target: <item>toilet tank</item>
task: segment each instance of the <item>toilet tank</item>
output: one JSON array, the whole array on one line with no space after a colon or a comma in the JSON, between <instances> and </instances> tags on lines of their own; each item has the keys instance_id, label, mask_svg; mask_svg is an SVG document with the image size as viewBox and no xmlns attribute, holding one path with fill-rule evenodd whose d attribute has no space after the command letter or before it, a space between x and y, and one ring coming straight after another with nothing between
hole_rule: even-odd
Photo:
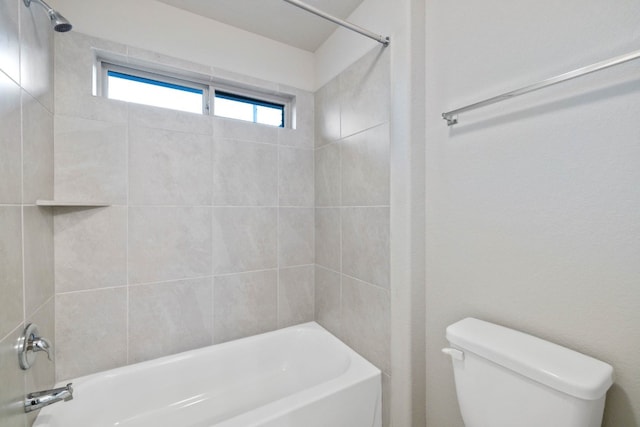
<instances>
[{"instance_id":1,"label":"toilet tank","mask_svg":"<svg viewBox=\"0 0 640 427\"><path fill-rule=\"evenodd\" d=\"M473 318L466 318L449 326L445 334L452 348L442 350L452 357L457 395L462 416L466 427L601 427L606 393L613 381L613 369L610 365L580 353L521 332Z\"/></svg>"}]
</instances>

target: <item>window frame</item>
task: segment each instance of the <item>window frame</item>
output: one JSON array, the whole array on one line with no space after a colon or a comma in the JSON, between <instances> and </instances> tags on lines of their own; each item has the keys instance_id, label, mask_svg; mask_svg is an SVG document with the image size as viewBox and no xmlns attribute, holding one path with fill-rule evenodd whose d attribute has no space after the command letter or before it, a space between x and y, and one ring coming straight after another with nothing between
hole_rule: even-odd
<instances>
[{"instance_id":1,"label":"window frame","mask_svg":"<svg viewBox=\"0 0 640 427\"><path fill-rule=\"evenodd\" d=\"M250 96L243 95L216 88L213 91L213 110L212 114L218 117L228 118L225 116L217 116L215 113L215 100L216 98L245 103L253 106L253 114L254 120L251 122L258 124L267 124L258 122L256 121L257 117L257 112L256 107L259 106L267 107L281 110L281 126L269 125L282 128L286 127L287 120L286 119L286 110L287 112L286 104L282 102L275 102L268 100L260 99Z\"/></svg>"},{"instance_id":2,"label":"window frame","mask_svg":"<svg viewBox=\"0 0 640 427\"><path fill-rule=\"evenodd\" d=\"M101 61L101 76L100 80L101 86L101 95L109 99L108 96L108 76L110 71L116 73L128 75L142 79L157 81L161 83L165 83L169 85L181 86L187 88L202 91L202 107L201 114L208 114L210 107L210 85L191 80L187 80L167 74L161 74L140 68L134 68L120 65L105 61Z\"/></svg>"},{"instance_id":3,"label":"window frame","mask_svg":"<svg viewBox=\"0 0 640 427\"><path fill-rule=\"evenodd\" d=\"M279 128L277 126L251 121L229 118L216 115L214 109L216 93L220 93L225 95L224 99L235 99L240 100L245 99L250 103L272 107L283 107L282 128L293 128L293 106L295 102L294 96L267 91L263 91L258 88L248 87L222 81L210 80L183 75L136 64L123 64L107 58L96 58L97 71L96 88L96 95L108 98L108 77L109 71L129 75L143 79L147 79L197 90L202 90L203 96L202 114L226 119L237 120L260 125Z\"/></svg>"}]
</instances>

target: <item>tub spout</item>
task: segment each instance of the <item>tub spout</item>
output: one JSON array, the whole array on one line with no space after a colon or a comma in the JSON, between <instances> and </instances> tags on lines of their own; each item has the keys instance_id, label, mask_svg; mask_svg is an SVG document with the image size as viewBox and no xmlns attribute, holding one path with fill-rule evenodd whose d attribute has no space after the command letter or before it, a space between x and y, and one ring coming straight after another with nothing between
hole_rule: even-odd
<instances>
[{"instance_id":1,"label":"tub spout","mask_svg":"<svg viewBox=\"0 0 640 427\"><path fill-rule=\"evenodd\" d=\"M35 392L28 394L24 403L25 412L31 412L60 401L68 401L73 399L73 392L72 383L68 383L67 386L54 389Z\"/></svg>"}]
</instances>

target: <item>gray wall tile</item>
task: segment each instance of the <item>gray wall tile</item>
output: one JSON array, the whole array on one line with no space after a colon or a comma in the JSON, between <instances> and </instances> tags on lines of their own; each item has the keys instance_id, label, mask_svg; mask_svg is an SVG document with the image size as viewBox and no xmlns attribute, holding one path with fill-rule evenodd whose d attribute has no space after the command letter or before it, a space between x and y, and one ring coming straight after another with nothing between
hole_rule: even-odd
<instances>
[{"instance_id":1,"label":"gray wall tile","mask_svg":"<svg viewBox=\"0 0 640 427\"><path fill-rule=\"evenodd\" d=\"M24 328L23 324L21 324L3 339L0 339L0 378L2 378L2 387L0 387L0 418L2 427L25 427L26 416L25 416L23 404L26 393L25 386L25 373L20 368L17 362L16 349L16 343Z\"/></svg>"},{"instance_id":2,"label":"gray wall tile","mask_svg":"<svg viewBox=\"0 0 640 427\"><path fill-rule=\"evenodd\" d=\"M72 32L56 38L55 196L59 199L102 200L117 205L101 209L56 208L54 217L58 327L63 339L58 345L62 355L58 380L209 344L212 335L192 333L197 329L215 331L217 342L276 329L278 320L278 258L285 265L314 263L314 158L313 148L314 96L310 93L272 83L256 82L267 90L282 90L296 96L296 129L285 129L120 102L93 95L91 75L95 55L124 58L127 63L156 63L165 68L179 68L191 75L210 73L210 68ZM281 319L284 325L313 319L313 270L309 264L303 269L284 270L280 296ZM90 314L83 304L95 305L94 323L104 322L115 341L116 352L92 363L75 365L70 356L79 347L83 331L76 330L79 319ZM224 73L224 79L255 83L255 79ZM120 291L130 306L120 307ZM104 293L115 292L119 297L101 298ZM209 285L209 297L206 283L215 279L219 286ZM129 339L125 344L127 315ZM107 311L114 320L105 320ZM283 205L282 224L278 220ZM69 308L78 312L62 313Z\"/></svg>"},{"instance_id":3,"label":"gray wall tile","mask_svg":"<svg viewBox=\"0 0 640 427\"><path fill-rule=\"evenodd\" d=\"M315 201L316 207L336 206L340 206L342 201L341 194L341 184L342 180L341 163L341 148L340 143L332 143L315 150Z\"/></svg>"},{"instance_id":4,"label":"gray wall tile","mask_svg":"<svg viewBox=\"0 0 640 427\"><path fill-rule=\"evenodd\" d=\"M390 140L389 134L390 106L389 56L388 50L376 47L318 91L315 104L316 130L315 188L316 194L316 227L315 316L317 321L384 371L382 416L385 427L390 424L390 296L389 270L390 260Z\"/></svg>"},{"instance_id":5,"label":"gray wall tile","mask_svg":"<svg viewBox=\"0 0 640 427\"><path fill-rule=\"evenodd\" d=\"M211 136L196 134L129 126L129 200L130 204L157 205L211 205L211 182L212 168L211 164L212 148Z\"/></svg>"},{"instance_id":6,"label":"gray wall tile","mask_svg":"<svg viewBox=\"0 0 640 427\"><path fill-rule=\"evenodd\" d=\"M17 207L0 206L0 295L2 295L2 308L0 312L0 337L3 337L23 322L23 278L22 255L22 231L21 208Z\"/></svg>"},{"instance_id":7,"label":"gray wall tile","mask_svg":"<svg viewBox=\"0 0 640 427\"><path fill-rule=\"evenodd\" d=\"M49 340L54 341L52 209L40 209L30 205L38 198L52 198L53 194L53 58L52 31L45 11L41 9L32 11L24 7L23 2L18 0L0 0L0 377L3 383L0 389L0 424L4 427L24 427L32 424L36 414L26 415L23 410L24 396L35 388L47 388L53 385L53 364L41 355L39 363L28 372L22 371L17 364L16 343L24 328L25 322L35 322L42 325L40 330Z\"/></svg>"},{"instance_id":8,"label":"gray wall tile","mask_svg":"<svg viewBox=\"0 0 640 427\"><path fill-rule=\"evenodd\" d=\"M214 343L224 342L277 329L277 270L272 270L215 277L214 282Z\"/></svg>"},{"instance_id":9,"label":"gray wall tile","mask_svg":"<svg viewBox=\"0 0 640 427\"><path fill-rule=\"evenodd\" d=\"M297 148L314 149L314 144L313 135L310 136L303 132L297 129L284 128L280 128L278 131L278 144L284 146L288 146Z\"/></svg>"},{"instance_id":10,"label":"gray wall tile","mask_svg":"<svg viewBox=\"0 0 640 427\"><path fill-rule=\"evenodd\" d=\"M339 272L341 268L341 254L342 250L341 235L341 217L340 208L316 208L315 219L315 257L316 263Z\"/></svg>"},{"instance_id":11,"label":"gray wall tile","mask_svg":"<svg viewBox=\"0 0 640 427\"><path fill-rule=\"evenodd\" d=\"M16 82L20 82L20 67L19 56L20 52L19 37L19 8L23 4L14 0L2 0L0 3L0 52L4 52L0 57L0 70L4 72Z\"/></svg>"},{"instance_id":12,"label":"gray wall tile","mask_svg":"<svg viewBox=\"0 0 640 427\"><path fill-rule=\"evenodd\" d=\"M213 344L212 318L213 314L212 278L205 278L155 284L131 286L129 290L129 363L134 363Z\"/></svg>"},{"instance_id":13,"label":"gray wall tile","mask_svg":"<svg viewBox=\"0 0 640 427\"><path fill-rule=\"evenodd\" d=\"M211 223L211 208L207 207L129 207L129 257L128 261L129 275L129 283L143 283L209 276L211 272Z\"/></svg>"},{"instance_id":14,"label":"gray wall tile","mask_svg":"<svg viewBox=\"0 0 640 427\"><path fill-rule=\"evenodd\" d=\"M372 50L342 73L339 77L341 113L341 137L346 137L388 121L390 108L390 79L389 50L381 47Z\"/></svg>"},{"instance_id":15,"label":"gray wall tile","mask_svg":"<svg viewBox=\"0 0 640 427\"><path fill-rule=\"evenodd\" d=\"M26 322L37 324L40 335L45 338L51 343L53 348L51 356L54 361L49 361L46 355L42 353L38 354L36 361L29 370L25 372L26 393L53 388L55 382L55 351L56 347L55 336L55 305L53 296L48 301L35 312L27 316ZM36 418L38 411L27 414L27 426L30 426Z\"/></svg>"},{"instance_id":16,"label":"gray wall tile","mask_svg":"<svg viewBox=\"0 0 640 427\"><path fill-rule=\"evenodd\" d=\"M341 277L340 273L317 266L315 268L315 319L318 323L338 337L342 336L341 303Z\"/></svg>"},{"instance_id":17,"label":"gray wall tile","mask_svg":"<svg viewBox=\"0 0 640 427\"><path fill-rule=\"evenodd\" d=\"M315 96L308 92L293 88L291 90L295 95L294 129L300 135L294 147L314 149L315 123ZM280 143L286 143L286 141L281 139Z\"/></svg>"},{"instance_id":18,"label":"gray wall tile","mask_svg":"<svg viewBox=\"0 0 640 427\"><path fill-rule=\"evenodd\" d=\"M278 242L279 262L279 266L282 267L311 264L314 262L314 208L279 208L279 215Z\"/></svg>"},{"instance_id":19,"label":"gray wall tile","mask_svg":"<svg viewBox=\"0 0 640 427\"><path fill-rule=\"evenodd\" d=\"M53 215L52 208L45 208L34 206L25 206L23 210L24 226L24 265L25 299L25 310L27 318L37 309L54 295L54 256Z\"/></svg>"},{"instance_id":20,"label":"gray wall tile","mask_svg":"<svg viewBox=\"0 0 640 427\"><path fill-rule=\"evenodd\" d=\"M127 357L126 336L126 321L127 291L126 287L60 294L56 296L55 308L56 314L56 377L59 381L73 378L117 367L126 364ZM101 348L96 352L96 346L86 343L96 343Z\"/></svg>"},{"instance_id":21,"label":"gray wall tile","mask_svg":"<svg viewBox=\"0 0 640 427\"><path fill-rule=\"evenodd\" d=\"M233 208L213 208L213 269L216 274L222 274L273 268L277 267L277 208Z\"/></svg>"},{"instance_id":22,"label":"gray wall tile","mask_svg":"<svg viewBox=\"0 0 640 427\"><path fill-rule=\"evenodd\" d=\"M279 269L278 298L278 327L280 328L307 322L314 320L314 266L311 265L298 267Z\"/></svg>"},{"instance_id":23,"label":"gray wall tile","mask_svg":"<svg viewBox=\"0 0 640 427\"><path fill-rule=\"evenodd\" d=\"M341 140L342 204L346 206L386 206L390 204L390 151L389 126L384 124Z\"/></svg>"},{"instance_id":24,"label":"gray wall tile","mask_svg":"<svg viewBox=\"0 0 640 427\"><path fill-rule=\"evenodd\" d=\"M211 117L207 115L186 112L175 110L137 104L129 104L128 112L129 116L129 125L135 127L142 127L149 128L201 134L206 135L212 135L213 131L213 125Z\"/></svg>"},{"instance_id":25,"label":"gray wall tile","mask_svg":"<svg viewBox=\"0 0 640 427\"><path fill-rule=\"evenodd\" d=\"M56 199L78 201L102 201L117 204L125 204L127 200L127 130L126 125L107 122L68 117L56 116L55 123L55 193Z\"/></svg>"},{"instance_id":26,"label":"gray wall tile","mask_svg":"<svg viewBox=\"0 0 640 427\"><path fill-rule=\"evenodd\" d=\"M315 146L318 147L337 140L341 137L340 83L339 78L335 78L315 92L315 108L314 112L315 118Z\"/></svg>"},{"instance_id":27,"label":"gray wall tile","mask_svg":"<svg viewBox=\"0 0 640 427\"><path fill-rule=\"evenodd\" d=\"M347 344L378 367L385 373L390 374L391 365L390 356L390 295L388 290L359 281L343 275L342 280L342 336Z\"/></svg>"},{"instance_id":28,"label":"gray wall tile","mask_svg":"<svg viewBox=\"0 0 640 427\"><path fill-rule=\"evenodd\" d=\"M0 144L0 170L2 174L0 181L0 203L11 203L18 204L22 201L21 188L22 184L21 171L22 162L21 157L21 91L19 86L4 74L0 72L0 108ZM6 0L0 3L0 8L6 8ZM0 23L0 33L4 29ZM2 36L0 36L0 43L2 43ZM0 16L0 20L5 19Z\"/></svg>"},{"instance_id":29,"label":"gray wall tile","mask_svg":"<svg viewBox=\"0 0 640 427\"><path fill-rule=\"evenodd\" d=\"M294 88L280 85L280 90L286 93L290 93L294 96L292 124L291 128L282 128L278 129L278 144L288 146L299 148L314 149L314 94Z\"/></svg>"},{"instance_id":30,"label":"gray wall tile","mask_svg":"<svg viewBox=\"0 0 640 427\"><path fill-rule=\"evenodd\" d=\"M23 190L23 203L34 203L38 199L52 199L54 191L54 166L52 161L54 154L54 142L53 133L54 129L53 114L44 108L40 103L25 92L23 92Z\"/></svg>"},{"instance_id":31,"label":"gray wall tile","mask_svg":"<svg viewBox=\"0 0 640 427\"><path fill-rule=\"evenodd\" d=\"M381 378L382 382L382 427L391 427L391 401L392 391L391 376L387 374L383 373Z\"/></svg>"},{"instance_id":32,"label":"gray wall tile","mask_svg":"<svg viewBox=\"0 0 640 427\"><path fill-rule=\"evenodd\" d=\"M278 194L277 179L278 174L277 147L272 145L235 140L216 138L214 144L213 165L213 195L214 205L221 206L273 206L277 205Z\"/></svg>"},{"instance_id":33,"label":"gray wall tile","mask_svg":"<svg viewBox=\"0 0 640 427\"><path fill-rule=\"evenodd\" d=\"M54 222L55 230L54 242L55 246L55 264L56 292L65 292L117 286L121 286L127 283L127 207L112 206L105 208L55 208Z\"/></svg>"},{"instance_id":34,"label":"gray wall tile","mask_svg":"<svg viewBox=\"0 0 640 427\"><path fill-rule=\"evenodd\" d=\"M128 119L128 103L110 100L103 97L93 96L93 75L92 71L96 52L120 55L126 55L126 46L87 36L75 31L62 34L56 34L55 39L55 111L57 115L68 115L90 119L122 123L126 123Z\"/></svg>"},{"instance_id":35,"label":"gray wall tile","mask_svg":"<svg viewBox=\"0 0 640 427\"><path fill-rule=\"evenodd\" d=\"M279 202L280 206L301 206L310 207L314 206L314 154L312 150L307 150L279 147Z\"/></svg>"},{"instance_id":36,"label":"gray wall tile","mask_svg":"<svg viewBox=\"0 0 640 427\"><path fill-rule=\"evenodd\" d=\"M205 65L199 64L186 60L172 57L159 53L135 47L136 46L127 46L127 54L130 61L135 62L143 61L147 63L152 63L152 66L158 66L162 69L178 69L189 75L199 76L203 78L210 74L210 67Z\"/></svg>"},{"instance_id":37,"label":"gray wall tile","mask_svg":"<svg viewBox=\"0 0 640 427\"><path fill-rule=\"evenodd\" d=\"M16 343L26 323L39 323L41 333L54 343L53 274L53 237L52 210L32 206L37 198L49 199L53 198L53 58L52 31L45 11L36 7L29 10L19 0L0 0L0 376L2 383L0 390L0 424L4 427L23 427L31 425L37 413L25 414L23 406L26 392L52 387L54 380L54 364L41 355L32 369L23 372L19 367L16 355Z\"/></svg>"},{"instance_id":38,"label":"gray wall tile","mask_svg":"<svg viewBox=\"0 0 640 427\"><path fill-rule=\"evenodd\" d=\"M380 208L374 207L367 207L363 208L343 208L342 213L342 269L343 273L382 287L389 288L390 242L390 209L385 207Z\"/></svg>"},{"instance_id":39,"label":"gray wall tile","mask_svg":"<svg viewBox=\"0 0 640 427\"><path fill-rule=\"evenodd\" d=\"M272 126L262 125L257 125L253 123L238 120L215 117L213 119L214 138L218 139L221 138L226 139L230 139L242 141L257 142L272 144L278 144L278 128Z\"/></svg>"},{"instance_id":40,"label":"gray wall tile","mask_svg":"<svg viewBox=\"0 0 640 427\"><path fill-rule=\"evenodd\" d=\"M51 30L49 18L46 12L37 7L31 8L21 7L20 12L20 85L42 104L48 111L53 112L54 74L53 70L54 62L53 37L54 32Z\"/></svg>"}]
</instances>

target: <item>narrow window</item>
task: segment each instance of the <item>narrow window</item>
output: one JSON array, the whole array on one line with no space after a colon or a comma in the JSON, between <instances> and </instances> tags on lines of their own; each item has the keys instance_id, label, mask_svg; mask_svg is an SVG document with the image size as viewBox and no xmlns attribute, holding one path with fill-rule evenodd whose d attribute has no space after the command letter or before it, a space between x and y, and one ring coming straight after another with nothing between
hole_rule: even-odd
<instances>
[{"instance_id":1,"label":"narrow window","mask_svg":"<svg viewBox=\"0 0 640 427\"><path fill-rule=\"evenodd\" d=\"M99 78L94 89L95 94L111 99L207 115L212 114L221 117L237 119L255 123L280 127L292 127L294 98L284 94L264 93L258 89L247 87L226 86L223 82L212 81L209 76L189 77L178 74L168 74L150 67L140 68L97 58L97 74ZM213 100L213 108L209 107Z\"/></svg>"},{"instance_id":2,"label":"narrow window","mask_svg":"<svg viewBox=\"0 0 640 427\"><path fill-rule=\"evenodd\" d=\"M119 100L154 106L202 114L205 104L205 89L186 85L173 81L165 81L141 75L108 69L106 75L106 96L111 99Z\"/></svg>"},{"instance_id":3,"label":"narrow window","mask_svg":"<svg viewBox=\"0 0 640 427\"><path fill-rule=\"evenodd\" d=\"M214 100L214 114L217 116L242 120L262 124L280 127L285 127L285 105L266 101L244 96L216 90Z\"/></svg>"}]
</instances>

